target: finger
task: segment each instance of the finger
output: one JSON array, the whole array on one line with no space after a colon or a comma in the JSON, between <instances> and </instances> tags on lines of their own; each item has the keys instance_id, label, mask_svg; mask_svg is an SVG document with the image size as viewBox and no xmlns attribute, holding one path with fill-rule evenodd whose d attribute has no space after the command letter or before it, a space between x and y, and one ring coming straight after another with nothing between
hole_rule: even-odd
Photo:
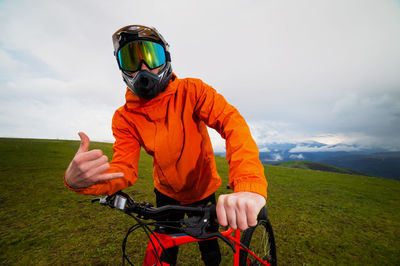
<instances>
[{"instance_id":1,"label":"finger","mask_svg":"<svg viewBox=\"0 0 400 266\"><path fill-rule=\"evenodd\" d=\"M217 205L216 207L218 222L221 226L228 226L228 223L224 206L224 202L226 195L220 195L218 199Z\"/></svg>"},{"instance_id":2,"label":"finger","mask_svg":"<svg viewBox=\"0 0 400 266\"><path fill-rule=\"evenodd\" d=\"M235 204L236 199L233 197L227 197L226 201L225 202L225 208L226 216L228 221L229 227L231 227L233 229L237 229L236 213Z\"/></svg>"},{"instance_id":3,"label":"finger","mask_svg":"<svg viewBox=\"0 0 400 266\"><path fill-rule=\"evenodd\" d=\"M92 169L94 169L104 164L106 164L108 163L108 159L106 155L101 155L100 157L96 157L97 155L96 153L92 155L91 154L87 155L93 151L90 151L83 155L82 156L83 158L84 156L86 161L83 165L82 163L81 170L84 172L89 171ZM90 156L94 156L89 159L87 158Z\"/></svg>"},{"instance_id":4,"label":"finger","mask_svg":"<svg viewBox=\"0 0 400 266\"><path fill-rule=\"evenodd\" d=\"M101 150L95 149L97 150L92 150L87 152L79 153L76 156L76 161L79 163L84 163L90 161L96 160L102 157L103 156L103 152Z\"/></svg>"},{"instance_id":5,"label":"finger","mask_svg":"<svg viewBox=\"0 0 400 266\"><path fill-rule=\"evenodd\" d=\"M87 179L91 179L93 182L97 182L98 175L99 176L103 174L110 169L110 166L108 162L107 162L95 168L93 168L88 171L84 174Z\"/></svg>"},{"instance_id":6,"label":"finger","mask_svg":"<svg viewBox=\"0 0 400 266\"><path fill-rule=\"evenodd\" d=\"M248 228L248 223L246 207L246 203L242 201L237 201L236 206L237 206L236 211L236 222L239 229L244 230Z\"/></svg>"},{"instance_id":7,"label":"finger","mask_svg":"<svg viewBox=\"0 0 400 266\"><path fill-rule=\"evenodd\" d=\"M252 194L252 196L253 200L247 202L248 213L249 213L247 217L248 217L248 222L249 226L254 226L258 223L257 218L258 215L261 210L265 205L266 201L264 197L258 194Z\"/></svg>"},{"instance_id":8,"label":"finger","mask_svg":"<svg viewBox=\"0 0 400 266\"><path fill-rule=\"evenodd\" d=\"M123 178L124 176L125 175L121 172L116 172L118 173L110 173L102 174L97 177L97 181L95 182L98 182L110 180L114 179Z\"/></svg>"},{"instance_id":9,"label":"finger","mask_svg":"<svg viewBox=\"0 0 400 266\"><path fill-rule=\"evenodd\" d=\"M248 202L247 205L247 212L246 210L247 216L247 222L248 226L253 226L257 225L257 220L258 212L260 212L256 210L259 209L255 207L255 204L250 204L253 202Z\"/></svg>"},{"instance_id":10,"label":"finger","mask_svg":"<svg viewBox=\"0 0 400 266\"><path fill-rule=\"evenodd\" d=\"M90 140L88 136L83 132L79 132L78 134L81 140L80 146L77 152L78 153L87 152L89 149L90 144Z\"/></svg>"}]
</instances>

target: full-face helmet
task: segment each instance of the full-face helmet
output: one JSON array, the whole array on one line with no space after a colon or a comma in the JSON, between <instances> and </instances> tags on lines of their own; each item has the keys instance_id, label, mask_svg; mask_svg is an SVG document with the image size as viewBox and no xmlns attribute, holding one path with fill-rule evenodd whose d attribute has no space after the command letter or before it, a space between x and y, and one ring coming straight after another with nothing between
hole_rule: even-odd
<instances>
[{"instance_id":1,"label":"full-face helmet","mask_svg":"<svg viewBox=\"0 0 400 266\"><path fill-rule=\"evenodd\" d=\"M160 93L166 89L169 81L172 77L172 72L171 61L168 44L159 32L155 28L138 25L130 25L120 29L112 35L114 47L114 53L120 69L122 73L123 79L131 91L138 96L145 99L151 99L155 97ZM150 70L160 68L156 74L146 70L142 70L142 63Z\"/></svg>"}]
</instances>

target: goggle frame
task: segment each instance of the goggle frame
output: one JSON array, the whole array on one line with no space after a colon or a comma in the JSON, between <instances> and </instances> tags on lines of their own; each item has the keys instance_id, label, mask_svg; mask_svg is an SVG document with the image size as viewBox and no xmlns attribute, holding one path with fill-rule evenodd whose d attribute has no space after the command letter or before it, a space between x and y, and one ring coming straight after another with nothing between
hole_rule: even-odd
<instances>
[{"instance_id":1,"label":"goggle frame","mask_svg":"<svg viewBox=\"0 0 400 266\"><path fill-rule=\"evenodd\" d=\"M165 47L163 42L161 41L157 41L153 39L149 38L141 38L128 40L132 38L124 38L124 36L129 37L129 34L122 34L121 34L125 32L121 32L120 34L121 41L122 41L121 45L117 51L114 51L114 55L117 61L117 64L120 70L126 73L134 73L140 70L142 66L143 63L151 70L166 64L166 62L171 62L171 59L170 54L168 50L167 51L168 47ZM148 65L148 63L144 60L139 61L137 70L135 71L131 71L123 69L121 66L119 58L119 51L127 45L133 42L138 42L141 41L145 41L155 43L161 45L164 51L165 57L165 62L159 66L152 68Z\"/></svg>"}]
</instances>

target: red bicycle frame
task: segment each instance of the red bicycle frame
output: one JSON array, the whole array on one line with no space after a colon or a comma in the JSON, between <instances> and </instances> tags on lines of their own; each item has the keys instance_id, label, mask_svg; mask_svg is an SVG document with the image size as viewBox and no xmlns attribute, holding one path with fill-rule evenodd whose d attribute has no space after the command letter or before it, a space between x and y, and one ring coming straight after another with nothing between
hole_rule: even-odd
<instances>
[{"instance_id":1,"label":"red bicycle frame","mask_svg":"<svg viewBox=\"0 0 400 266\"><path fill-rule=\"evenodd\" d=\"M202 241L209 239L198 239L190 236L186 234L176 234L168 235L160 233L154 232L153 233L147 247L146 254L144 259L143 266L154 266L152 265L162 266L169 265L169 264L161 262L158 259L161 255L163 249L160 244L161 243L164 249L188 243ZM229 229L220 233L233 243L235 251L234 256L233 266L239 266L239 260L240 250L243 250L247 252L255 258L264 265L271 265L267 262L263 261L249 249L241 245L240 238L240 230ZM217 237L213 237L212 239Z\"/></svg>"}]
</instances>

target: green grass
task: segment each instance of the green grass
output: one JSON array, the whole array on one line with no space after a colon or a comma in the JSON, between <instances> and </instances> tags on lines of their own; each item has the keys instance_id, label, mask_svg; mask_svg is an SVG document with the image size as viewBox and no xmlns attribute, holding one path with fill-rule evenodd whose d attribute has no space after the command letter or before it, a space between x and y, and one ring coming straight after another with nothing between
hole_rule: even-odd
<instances>
[{"instance_id":1,"label":"green grass","mask_svg":"<svg viewBox=\"0 0 400 266\"><path fill-rule=\"evenodd\" d=\"M80 143L74 141L42 140L26 139L0 139L0 185L2 189L0 195L0 265L69 265L73 264L86 265L117 265L121 263L121 243L127 229L132 223L132 219L118 211L90 203L91 196L80 195L65 189L62 180L63 174ZM279 265L296 265L300 264L317 265L329 265L333 264L346 265L400 265L400 182L386 179L291 168L276 166L264 166L269 184L269 197L267 202L270 218L276 234ZM135 199L154 202L151 158L143 153L140 160L139 181L126 191L135 194ZM129 253L136 265L140 265L147 241L143 232L139 232L128 243ZM201 265L200 257L196 244L182 247L180 253L183 257L181 265ZM218 169L226 187L228 169L225 158L216 157ZM110 158L112 155L111 144L101 143L92 143L91 148L101 148ZM231 253L230 249L220 242L223 247L223 265L227 265ZM227 189L221 188L218 193L226 193Z\"/></svg>"}]
</instances>

